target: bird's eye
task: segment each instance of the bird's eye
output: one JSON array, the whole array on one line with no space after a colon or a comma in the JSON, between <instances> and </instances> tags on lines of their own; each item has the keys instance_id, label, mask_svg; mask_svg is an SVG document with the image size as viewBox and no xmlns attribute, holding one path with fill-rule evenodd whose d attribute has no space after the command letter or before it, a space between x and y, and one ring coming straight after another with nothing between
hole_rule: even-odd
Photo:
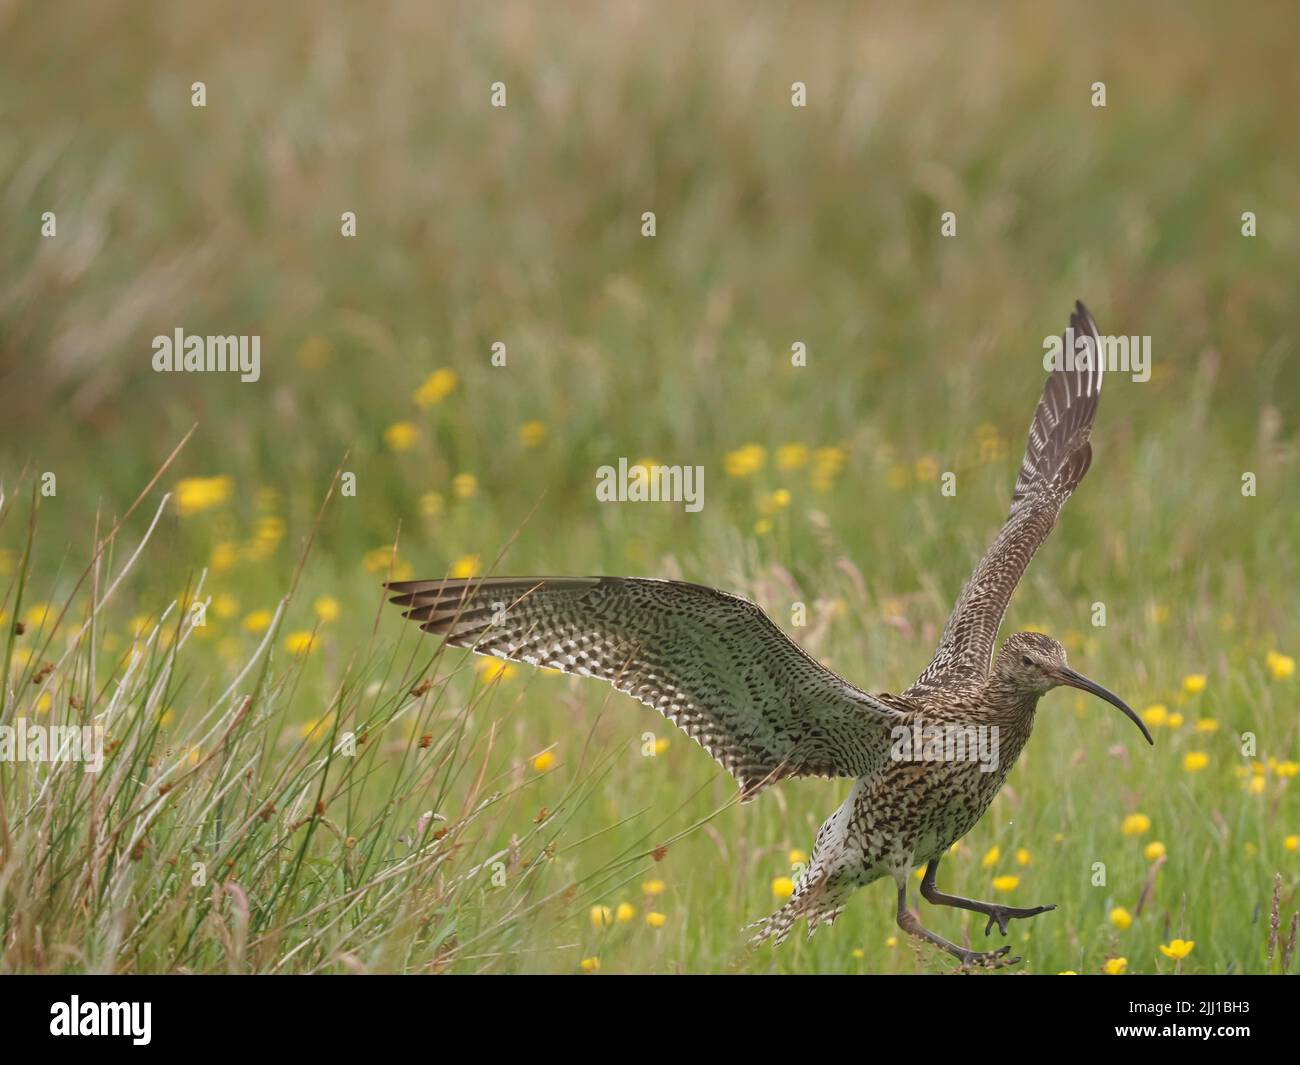
<instances>
[{"instance_id":1,"label":"bird's eye","mask_svg":"<svg viewBox=\"0 0 1300 1065\"><path fill-rule=\"evenodd\" d=\"M1022 664L1026 666L1033 666L1033 660L1027 655L1022 657Z\"/></svg>"}]
</instances>

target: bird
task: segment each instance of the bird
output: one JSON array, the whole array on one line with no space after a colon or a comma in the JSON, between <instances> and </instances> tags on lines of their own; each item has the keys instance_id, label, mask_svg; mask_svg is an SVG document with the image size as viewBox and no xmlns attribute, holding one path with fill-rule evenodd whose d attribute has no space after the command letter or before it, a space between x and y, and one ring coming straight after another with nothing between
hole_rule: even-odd
<instances>
[{"instance_id":1,"label":"bird","mask_svg":"<svg viewBox=\"0 0 1300 1065\"><path fill-rule=\"evenodd\" d=\"M1143 720L1119 696L1070 668L1063 645L1040 632L1015 632L993 651L1013 591L1092 463L1091 436L1104 376L1101 336L1089 311L1076 300L1059 358L1051 365L1032 419L1007 518L965 585L943 630L933 658L913 684L898 694L864 691L817 662L746 598L699 584L637 577L493 577L390 581L385 586L406 617L454 647L602 680L658 711L707 751L738 782L741 802L751 801L783 778L853 778L847 799L825 821L793 893L776 912L752 925L752 942L783 941L801 918L809 934L834 921L856 889L885 878L896 888L896 922L903 931L954 956L963 968L1014 965L1008 946L984 952L960 946L927 929L907 903L908 876L924 866L919 895L931 905L960 908L988 918L984 935L1056 908L1053 904L1021 908L948 894L937 887L937 872L950 847L974 827L998 793L1031 733L1040 698L1058 685L1076 688L1111 703L1155 743Z\"/></svg>"}]
</instances>

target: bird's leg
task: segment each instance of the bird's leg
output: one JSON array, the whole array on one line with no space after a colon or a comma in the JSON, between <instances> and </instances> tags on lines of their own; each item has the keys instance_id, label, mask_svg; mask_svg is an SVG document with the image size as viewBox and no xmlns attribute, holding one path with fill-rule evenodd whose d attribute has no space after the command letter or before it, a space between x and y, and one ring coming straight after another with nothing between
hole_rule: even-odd
<instances>
[{"instance_id":1,"label":"bird's leg","mask_svg":"<svg viewBox=\"0 0 1300 1065\"><path fill-rule=\"evenodd\" d=\"M959 959L964 966L995 967L999 965L1011 965L1022 960L1018 957L1002 960L1011 948L1006 946L992 952L976 952L961 947L922 926L917 916L909 910L906 904L906 882L899 886L898 896L897 917L898 926L909 934L929 942L949 952Z\"/></svg>"},{"instance_id":2,"label":"bird's leg","mask_svg":"<svg viewBox=\"0 0 1300 1065\"><path fill-rule=\"evenodd\" d=\"M939 859L935 859L928 864L920 889L922 896L933 904L961 908L985 915L989 918L985 931L986 935L990 934L995 921L1003 935L1007 935L1007 922L1012 919L1030 917L1055 909L1055 903L1031 908L1018 908L945 894L938 889L935 883Z\"/></svg>"}]
</instances>

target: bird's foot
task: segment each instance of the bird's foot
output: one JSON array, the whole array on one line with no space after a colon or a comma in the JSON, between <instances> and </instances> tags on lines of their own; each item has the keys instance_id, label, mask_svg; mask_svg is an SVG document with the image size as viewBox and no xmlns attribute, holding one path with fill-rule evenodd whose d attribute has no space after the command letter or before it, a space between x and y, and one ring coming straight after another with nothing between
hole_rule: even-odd
<instances>
[{"instance_id":1,"label":"bird's foot","mask_svg":"<svg viewBox=\"0 0 1300 1065\"><path fill-rule=\"evenodd\" d=\"M1011 946L1004 946L994 951L986 952L980 952L968 950L959 950L956 954L962 963L959 971L970 969L990 969L1010 966L1017 964L1022 960L1020 956L1007 958Z\"/></svg>"},{"instance_id":2,"label":"bird's foot","mask_svg":"<svg viewBox=\"0 0 1300 1065\"><path fill-rule=\"evenodd\" d=\"M1008 931L1007 925L1010 919L1027 918L1056 909L1055 903L1031 908L1018 908L995 905L991 905L986 912L989 918L985 931L985 935L990 935L995 922L1003 936L1007 935Z\"/></svg>"}]
</instances>

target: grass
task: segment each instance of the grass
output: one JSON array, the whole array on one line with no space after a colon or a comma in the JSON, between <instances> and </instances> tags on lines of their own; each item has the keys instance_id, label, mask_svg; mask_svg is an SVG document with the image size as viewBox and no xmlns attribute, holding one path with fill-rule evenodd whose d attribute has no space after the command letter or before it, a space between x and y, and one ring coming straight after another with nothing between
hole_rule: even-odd
<instances>
[{"instance_id":1,"label":"grass","mask_svg":"<svg viewBox=\"0 0 1300 1065\"><path fill-rule=\"evenodd\" d=\"M1106 331L1152 337L1151 381L1109 380L1090 473L1018 592L1004 631L1040 626L1065 642L1073 664L1140 708L1166 707L1153 750L1111 708L1056 691L996 804L944 865L948 891L988 897L996 877L1019 876L1006 901L1060 907L1012 930L1028 972L1097 972L1118 956L1131 972L1278 972L1269 913L1285 945L1300 886L1297 685L1275 655L1297 656L1296 356L1294 66L1286 7L1261 6L1247 21L1206 3L1169 15L1098 4L1083 33L1071 7L747 9L740 5L563 8L391 5L380 13L267 4L231 13L104 3L0 12L0 199L6 220L0 257L0 606L6 646L0 722L104 722L109 745L103 772L0 762L0 967L7 971L488 972L610 972L939 972L948 961L899 940L888 886L865 888L831 930L751 952L740 927L776 908L773 887L847 792L848 782L790 781L743 808L711 760L650 711L599 686L442 650L382 605L381 580L478 565L480 572L673 575L747 594L813 653L863 687L900 691L925 664L960 584L1002 520L1041 373L1041 344L1082 297ZM595 469L620 457L705 465L705 507L596 504ZM151 372L150 341L175 330L262 336L261 381ZM983 943L981 919L924 908L936 931ZM730 477L727 457L748 444L762 448L748 473ZM1197 943L1179 967L1158 950L1177 936ZM790 107L792 81L808 82L809 107ZM508 84L507 108L487 105L494 80ZM341 212L357 212L358 237L340 236ZM940 237L941 212L957 212L957 236ZM39 237L43 211L56 212L58 236ZM206 81L207 107L189 106L193 81Z\"/></svg>"}]
</instances>

